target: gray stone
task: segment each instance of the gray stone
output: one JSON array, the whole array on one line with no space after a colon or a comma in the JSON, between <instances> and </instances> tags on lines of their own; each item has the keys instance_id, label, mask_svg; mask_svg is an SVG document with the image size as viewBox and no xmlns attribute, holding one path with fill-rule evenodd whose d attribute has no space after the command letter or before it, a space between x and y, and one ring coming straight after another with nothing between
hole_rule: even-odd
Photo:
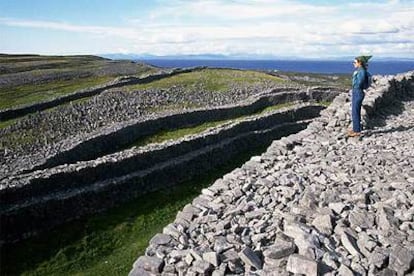
<instances>
[{"instance_id":1,"label":"gray stone","mask_svg":"<svg viewBox=\"0 0 414 276\"><path fill-rule=\"evenodd\" d=\"M239 254L240 259L246 264L250 266L254 267L257 269L261 269L263 265L262 261L259 257L251 248L247 247L245 247Z\"/></svg>"},{"instance_id":2,"label":"gray stone","mask_svg":"<svg viewBox=\"0 0 414 276\"><path fill-rule=\"evenodd\" d=\"M223 252L234 247L234 245L229 243L225 237L221 236L218 237L217 236L214 242L214 249L217 254L218 252L218 254Z\"/></svg>"},{"instance_id":3,"label":"gray stone","mask_svg":"<svg viewBox=\"0 0 414 276\"><path fill-rule=\"evenodd\" d=\"M350 212L348 219L351 225L354 229L358 227L362 229L372 228L374 224L374 216L363 210L354 210Z\"/></svg>"},{"instance_id":4,"label":"gray stone","mask_svg":"<svg viewBox=\"0 0 414 276\"><path fill-rule=\"evenodd\" d=\"M225 262L233 262L239 259L240 259L238 253L233 248L222 253L222 261Z\"/></svg>"},{"instance_id":5,"label":"gray stone","mask_svg":"<svg viewBox=\"0 0 414 276\"><path fill-rule=\"evenodd\" d=\"M387 207L381 207L378 212L377 219L379 228L384 230L387 231L394 227L397 227L398 223L398 218L397 220L394 216L394 213L392 209Z\"/></svg>"},{"instance_id":6,"label":"gray stone","mask_svg":"<svg viewBox=\"0 0 414 276\"><path fill-rule=\"evenodd\" d=\"M181 234L181 232L172 224L170 224L163 228L163 233L170 236L174 238L178 241Z\"/></svg>"},{"instance_id":7,"label":"gray stone","mask_svg":"<svg viewBox=\"0 0 414 276\"><path fill-rule=\"evenodd\" d=\"M141 268L149 272L155 273L159 273L161 272L164 265L164 261L163 260L156 257L145 256L141 256L136 260L134 264L134 268Z\"/></svg>"},{"instance_id":8,"label":"gray stone","mask_svg":"<svg viewBox=\"0 0 414 276\"><path fill-rule=\"evenodd\" d=\"M187 264L190 265L191 265L194 260L195 259L191 253L188 253L185 257L185 259L184 259Z\"/></svg>"},{"instance_id":9,"label":"gray stone","mask_svg":"<svg viewBox=\"0 0 414 276\"><path fill-rule=\"evenodd\" d=\"M278 238L277 238L272 246L268 247L263 253L263 255L267 258L275 259L279 259L287 256L294 253L295 249L295 245L292 241L288 241Z\"/></svg>"},{"instance_id":10,"label":"gray stone","mask_svg":"<svg viewBox=\"0 0 414 276\"><path fill-rule=\"evenodd\" d=\"M218 256L216 252L207 252L203 253L203 259L211 264L215 267L217 267L219 265L219 261Z\"/></svg>"},{"instance_id":11,"label":"gray stone","mask_svg":"<svg viewBox=\"0 0 414 276\"><path fill-rule=\"evenodd\" d=\"M389 268L386 268L382 270L378 273L376 274L379 276L397 276L397 272Z\"/></svg>"},{"instance_id":12,"label":"gray stone","mask_svg":"<svg viewBox=\"0 0 414 276\"><path fill-rule=\"evenodd\" d=\"M353 276L355 275L353 271L348 267L347 266L342 264L339 269L338 271L338 275L341 276Z\"/></svg>"},{"instance_id":13,"label":"gray stone","mask_svg":"<svg viewBox=\"0 0 414 276\"><path fill-rule=\"evenodd\" d=\"M314 225L320 232L324 234L329 235L332 233L333 229L332 219L330 215L318 215L320 216L316 216L314 220L312 221L312 225Z\"/></svg>"},{"instance_id":14,"label":"gray stone","mask_svg":"<svg viewBox=\"0 0 414 276\"><path fill-rule=\"evenodd\" d=\"M378 268L382 268L385 264L388 258L388 254L381 248L377 247L372 253L369 257L369 260L370 264L371 264Z\"/></svg>"},{"instance_id":15,"label":"gray stone","mask_svg":"<svg viewBox=\"0 0 414 276\"><path fill-rule=\"evenodd\" d=\"M202 260L197 260L193 263L193 267L195 271L203 275L208 275L212 270L213 269L211 264L209 262Z\"/></svg>"},{"instance_id":16,"label":"gray stone","mask_svg":"<svg viewBox=\"0 0 414 276\"><path fill-rule=\"evenodd\" d=\"M223 263L220 266L213 271L212 276L225 276L227 267L227 264Z\"/></svg>"},{"instance_id":17,"label":"gray stone","mask_svg":"<svg viewBox=\"0 0 414 276\"><path fill-rule=\"evenodd\" d=\"M389 258L389 268L393 269L394 270L399 274L397 275L403 275L407 272L414 268L414 254L407 249L399 245L396 245L392 247Z\"/></svg>"},{"instance_id":18,"label":"gray stone","mask_svg":"<svg viewBox=\"0 0 414 276\"><path fill-rule=\"evenodd\" d=\"M302 256L298 254L293 254L289 256L289 257L286 268L289 272L297 274L303 274L309 276L317 276L318 274L318 262L309 258Z\"/></svg>"},{"instance_id":19,"label":"gray stone","mask_svg":"<svg viewBox=\"0 0 414 276\"><path fill-rule=\"evenodd\" d=\"M168 244L171 240L171 236L164 234L159 234L161 233L157 234L150 240L150 244L159 245L163 245Z\"/></svg>"},{"instance_id":20,"label":"gray stone","mask_svg":"<svg viewBox=\"0 0 414 276\"><path fill-rule=\"evenodd\" d=\"M152 276L155 275L147 271L140 267L135 267L129 272L128 276Z\"/></svg>"},{"instance_id":21,"label":"gray stone","mask_svg":"<svg viewBox=\"0 0 414 276\"><path fill-rule=\"evenodd\" d=\"M355 238L345 232L344 231L341 235L341 242L342 244L349 253L354 256L359 256L360 254Z\"/></svg>"}]
</instances>

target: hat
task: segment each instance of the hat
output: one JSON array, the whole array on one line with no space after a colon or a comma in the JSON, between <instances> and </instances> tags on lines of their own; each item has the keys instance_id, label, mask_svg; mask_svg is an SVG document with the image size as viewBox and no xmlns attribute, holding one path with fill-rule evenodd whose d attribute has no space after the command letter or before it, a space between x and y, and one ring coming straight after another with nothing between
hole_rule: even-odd
<instances>
[{"instance_id":1,"label":"hat","mask_svg":"<svg viewBox=\"0 0 414 276\"><path fill-rule=\"evenodd\" d=\"M356 57L357 60L364 64L367 64L369 59L373 56L371 55L369 56L360 56Z\"/></svg>"}]
</instances>

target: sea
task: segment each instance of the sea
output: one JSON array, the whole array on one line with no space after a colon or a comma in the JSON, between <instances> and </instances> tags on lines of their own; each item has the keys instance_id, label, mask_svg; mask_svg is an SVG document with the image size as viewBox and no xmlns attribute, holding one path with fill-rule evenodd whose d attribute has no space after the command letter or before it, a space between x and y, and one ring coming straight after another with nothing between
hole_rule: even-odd
<instances>
[{"instance_id":1,"label":"sea","mask_svg":"<svg viewBox=\"0 0 414 276\"><path fill-rule=\"evenodd\" d=\"M214 68L223 68L246 69L273 71L298 72L332 74L349 74L354 71L353 64L352 65L353 60L347 61L319 60L216 60L176 59L149 59L145 60L138 60L158 67L171 68L180 68L202 66ZM393 61L370 61L368 70L371 74L390 75L414 70L414 60L403 60Z\"/></svg>"}]
</instances>

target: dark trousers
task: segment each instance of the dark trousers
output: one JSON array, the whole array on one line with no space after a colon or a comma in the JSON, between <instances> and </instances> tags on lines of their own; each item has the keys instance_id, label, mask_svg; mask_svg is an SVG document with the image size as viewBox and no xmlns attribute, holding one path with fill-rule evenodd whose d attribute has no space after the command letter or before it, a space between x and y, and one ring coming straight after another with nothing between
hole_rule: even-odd
<instances>
[{"instance_id":1,"label":"dark trousers","mask_svg":"<svg viewBox=\"0 0 414 276\"><path fill-rule=\"evenodd\" d=\"M352 121L353 131L356 132L361 132L361 108L363 100L365 95L363 91L360 89L353 89L352 94Z\"/></svg>"}]
</instances>

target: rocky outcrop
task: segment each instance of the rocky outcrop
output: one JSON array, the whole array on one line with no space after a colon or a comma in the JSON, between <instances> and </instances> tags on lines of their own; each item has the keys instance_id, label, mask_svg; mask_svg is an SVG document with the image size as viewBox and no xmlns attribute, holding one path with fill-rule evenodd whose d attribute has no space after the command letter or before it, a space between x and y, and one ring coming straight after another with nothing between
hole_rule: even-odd
<instances>
[{"instance_id":1,"label":"rocky outcrop","mask_svg":"<svg viewBox=\"0 0 414 276\"><path fill-rule=\"evenodd\" d=\"M362 138L346 138L346 129L349 124L349 103L347 94L339 95L325 111L304 130L273 142L264 154L253 157L244 165L219 179L179 212L174 222L166 226L161 233L152 238L144 256L138 257L129 275L291 275L291 273L309 275L404 275L413 273L414 267L414 173L414 154L412 145L414 114L414 71L394 76L377 77L375 86L368 91L364 102L363 111L364 125L371 124ZM403 98L407 101L394 101Z\"/></svg>"}]
</instances>

